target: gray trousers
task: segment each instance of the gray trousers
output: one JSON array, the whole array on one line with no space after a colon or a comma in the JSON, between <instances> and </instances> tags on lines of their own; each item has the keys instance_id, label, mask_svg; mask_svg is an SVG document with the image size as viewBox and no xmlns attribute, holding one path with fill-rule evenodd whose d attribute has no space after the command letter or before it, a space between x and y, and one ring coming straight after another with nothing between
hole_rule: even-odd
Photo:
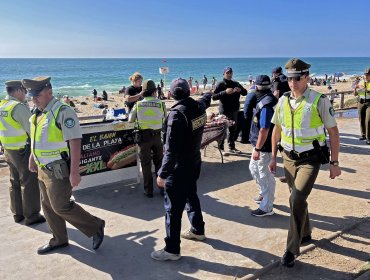
<instances>
[{"instance_id":1,"label":"gray trousers","mask_svg":"<svg viewBox=\"0 0 370 280\"><path fill-rule=\"evenodd\" d=\"M370 101L362 104L360 103L358 103L358 112L360 124L361 134L361 136L367 137L365 138L370 141Z\"/></svg>"},{"instance_id":2,"label":"gray trousers","mask_svg":"<svg viewBox=\"0 0 370 280\"><path fill-rule=\"evenodd\" d=\"M38 175L42 198L42 205L45 217L50 228L53 234L53 238L48 242L52 246L60 245L68 242L68 238L66 226L66 221L74 226L88 237L92 237L100 228L102 224L102 220L92 215L86 211L76 203L70 199L72 194L72 187L69 180L69 172L66 163L61 163L61 168L64 179L58 179L54 176L53 171L43 168L38 168Z\"/></svg>"},{"instance_id":3,"label":"gray trousers","mask_svg":"<svg viewBox=\"0 0 370 280\"><path fill-rule=\"evenodd\" d=\"M152 135L143 135L144 141L139 144L139 155L143 174L144 184L144 189L145 193L149 194L153 194L153 181L152 166L151 162L153 157L153 161L155 168L155 172L157 173L161 166L162 161L163 157L163 144L161 140L161 134L159 133L153 136ZM150 133L149 131L145 132L143 131L144 134Z\"/></svg>"},{"instance_id":4,"label":"gray trousers","mask_svg":"<svg viewBox=\"0 0 370 280\"><path fill-rule=\"evenodd\" d=\"M296 255L299 255L300 251L300 245L303 237L305 237L311 234L311 229L309 220L307 199L313 187L319 172L321 164L317 156L313 156L306 159L298 160L291 160L286 154L282 153L284 161L284 166L285 176L291 193L289 200L291 213L290 216L290 221L287 242L287 250Z\"/></svg>"},{"instance_id":5,"label":"gray trousers","mask_svg":"<svg viewBox=\"0 0 370 280\"><path fill-rule=\"evenodd\" d=\"M10 173L10 185L9 189L10 199L10 209L14 216L24 216L27 220L32 221L40 216L40 192L36 173L30 172L28 168L28 161L30 153L30 149L10 150L5 149L4 151L5 159L9 167Z\"/></svg>"}]
</instances>

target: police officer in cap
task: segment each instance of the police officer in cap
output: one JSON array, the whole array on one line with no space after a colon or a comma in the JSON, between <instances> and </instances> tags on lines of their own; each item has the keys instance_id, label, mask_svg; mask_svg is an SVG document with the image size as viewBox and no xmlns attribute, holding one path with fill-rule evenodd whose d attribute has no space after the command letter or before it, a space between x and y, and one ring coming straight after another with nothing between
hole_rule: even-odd
<instances>
[{"instance_id":1,"label":"police officer in cap","mask_svg":"<svg viewBox=\"0 0 370 280\"><path fill-rule=\"evenodd\" d=\"M155 97L156 93L156 86L153 80L145 80L141 89L143 90L142 95L144 99L136 103L131 111L129 118L129 122L136 122L142 138L139 144L139 154L144 180L144 194L151 199L153 196L153 177L151 168L152 154L153 152L153 161L155 168L155 172L157 172L161 166L163 155L163 144L161 138L161 133L164 120L166 113L166 108L164 103ZM163 189L161 187L161 193L163 193Z\"/></svg>"},{"instance_id":2,"label":"police officer in cap","mask_svg":"<svg viewBox=\"0 0 370 280\"><path fill-rule=\"evenodd\" d=\"M38 254L45 254L62 247L68 246L68 238L66 226L67 221L86 235L93 238L93 249L98 249L104 239L104 220L91 215L71 199L72 189L80 183L81 179L79 168L82 135L78 119L73 109L60 101L53 96L50 77L37 77L33 79L24 79L22 83L29 93L37 109L30 119L31 131L31 153L29 161L29 169L33 172L37 172L42 196L42 205L45 216L53 235L52 239L45 245L38 249Z\"/></svg>"},{"instance_id":3,"label":"police officer in cap","mask_svg":"<svg viewBox=\"0 0 370 280\"><path fill-rule=\"evenodd\" d=\"M331 159L330 164L330 178L333 179L341 174L338 160L339 154L339 131L334 116L334 111L330 102L324 95L308 88L310 65L299 59L295 58L288 61L285 66L291 91L283 95L279 100L272 121L275 125L272 136L272 159L269 166L271 172L276 173L277 142L280 141L286 179L291 192L289 201L291 213L286 250L281 261L282 265L289 267L294 266L295 258L300 252L300 245L311 240L311 231L308 214L307 199L312 189L319 172L322 163L330 161L326 152L326 138L325 129L327 130L330 138Z\"/></svg>"},{"instance_id":4,"label":"police officer in cap","mask_svg":"<svg viewBox=\"0 0 370 280\"><path fill-rule=\"evenodd\" d=\"M361 136L358 140L366 140L366 144L370 145L370 68L366 68L364 72L364 78L361 82L356 85L354 93L358 98L358 112L360 123L361 132Z\"/></svg>"},{"instance_id":5,"label":"police officer in cap","mask_svg":"<svg viewBox=\"0 0 370 280\"><path fill-rule=\"evenodd\" d=\"M0 101L0 140L4 149L5 159L9 167L10 173L10 181L11 185L9 189L10 197L10 208L13 214L14 221L18 223L25 219L25 224L28 225L45 222L45 218L39 213L41 208L40 203L40 193L36 174L32 173L28 170L28 159L30 155L30 128L29 119L31 115L30 109L26 103L26 90L22 85L21 80L5 81L6 90L8 95L4 99Z\"/></svg>"},{"instance_id":6,"label":"police officer in cap","mask_svg":"<svg viewBox=\"0 0 370 280\"><path fill-rule=\"evenodd\" d=\"M211 93L206 93L197 102L190 97L190 90L188 82L181 78L173 80L170 86L171 93L176 102L172 107L169 113L164 126L164 134L165 143L164 156L161 167L158 173L157 182L159 187L165 188L166 232L166 245L164 249L152 252L151 257L156 260L164 261L169 260L177 260L181 258L180 245L181 217L186 204L187 213L191 226L190 230L182 233L182 237L188 239L205 240L204 227L204 223L199 199L197 193L197 181L199 177L201 168L201 159L200 148L204 127L206 123L206 115L205 110L210 106L211 98Z\"/></svg>"}]
</instances>

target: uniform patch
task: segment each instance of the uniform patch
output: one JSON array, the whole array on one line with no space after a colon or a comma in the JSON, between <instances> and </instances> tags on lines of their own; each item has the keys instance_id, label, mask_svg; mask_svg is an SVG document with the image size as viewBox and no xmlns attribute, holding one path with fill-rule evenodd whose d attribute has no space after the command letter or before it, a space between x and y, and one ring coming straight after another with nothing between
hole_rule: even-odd
<instances>
[{"instance_id":1,"label":"uniform patch","mask_svg":"<svg viewBox=\"0 0 370 280\"><path fill-rule=\"evenodd\" d=\"M192 120L191 123L192 121L192 129L193 131L205 125L206 123L207 118L206 114L203 114L203 115L197 118Z\"/></svg>"},{"instance_id":2,"label":"uniform patch","mask_svg":"<svg viewBox=\"0 0 370 280\"><path fill-rule=\"evenodd\" d=\"M329 110L330 115L334 117L334 115L335 111L333 107L330 107Z\"/></svg>"},{"instance_id":3,"label":"uniform patch","mask_svg":"<svg viewBox=\"0 0 370 280\"><path fill-rule=\"evenodd\" d=\"M75 120L72 118L68 118L64 121L64 125L68 128L73 128L75 125Z\"/></svg>"},{"instance_id":4,"label":"uniform patch","mask_svg":"<svg viewBox=\"0 0 370 280\"><path fill-rule=\"evenodd\" d=\"M3 117L7 117L8 116L8 112L6 111L0 111L0 116Z\"/></svg>"}]
</instances>

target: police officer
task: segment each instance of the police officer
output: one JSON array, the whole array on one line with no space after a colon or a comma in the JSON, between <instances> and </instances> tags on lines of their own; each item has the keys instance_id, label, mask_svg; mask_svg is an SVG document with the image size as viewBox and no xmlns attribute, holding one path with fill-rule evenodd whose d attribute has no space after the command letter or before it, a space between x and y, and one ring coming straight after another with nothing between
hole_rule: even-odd
<instances>
[{"instance_id":1,"label":"police officer","mask_svg":"<svg viewBox=\"0 0 370 280\"><path fill-rule=\"evenodd\" d=\"M272 91L275 96L275 97L279 98L286 92L290 91L290 90L287 78L282 72L282 68L279 66L272 69Z\"/></svg>"},{"instance_id":2,"label":"police officer","mask_svg":"<svg viewBox=\"0 0 370 280\"><path fill-rule=\"evenodd\" d=\"M236 132L238 116L239 111L240 107L240 95L247 96L247 90L241 85L237 81L232 80L233 72L232 67L225 67L223 73L224 78L217 85L214 91L212 99L220 101L219 106L219 113L224 115L235 122L235 124L229 127L229 137L228 135L229 152L235 154L240 153L240 151L235 148L235 140L237 137ZM220 145L220 149L223 153L223 155L228 155L229 153L224 151L224 140Z\"/></svg>"},{"instance_id":3,"label":"police officer","mask_svg":"<svg viewBox=\"0 0 370 280\"><path fill-rule=\"evenodd\" d=\"M256 202L260 204L258 209L252 211L251 214L257 217L269 216L274 214L273 206L276 182L273 174L269 171L268 166L271 159L271 137L273 126L270 122L274 112L273 107L277 104L277 98L271 93L271 83L270 78L266 75L260 75L256 77L256 91L248 94L249 95L255 95L256 103L255 107L253 108L252 121L249 139L253 147L252 157L251 158L249 168L252 175L260 189L260 199L255 199ZM249 115L249 108L246 108L246 114Z\"/></svg>"},{"instance_id":4,"label":"police officer","mask_svg":"<svg viewBox=\"0 0 370 280\"><path fill-rule=\"evenodd\" d=\"M308 88L310 65L299 59L295 58L288 61L286 65L288 81L291 91L282 96L279 100L272 121L275 125L272 136L272 159L269 166L271 172L276 173L276 165L277 143L281 139L282 154L285 174L291 193L289 201L291 213L286 250L281 261L282 265L292 267L295 262L295 256L300 254L300 244L311 240L311 232L308 215L307 200L320 170L321 162L329 161L328 156L325 152L326 142L325 127L329 134L331 155L330 168L330 178L333 179L341 174L338 160L339 152L339 133L334 116L334 110L329 100L322 94Z\"/></svg>"},{"instance_id":5,"label":"police officer","mask_svg":"<svg viewBox=\"0 0 370 280\"><path fill-rule=\"evenodd\" d=\"M30 143L29 139L30 131L29 119L31 115L30 109L26 103L26 90L22 85L21 80L5 81L6 90L8 95L4 99L0 101L0 140L4 149L5 159L9 167L10 173L10 186L9 190L10 196L10 208L13 214L14 221L18 223L25 219L25 224L28 225L45 222L45 218L40 213L40 193L36 174L32 173L28 170L28 159L30 155Z\"/></svg>"},{"instance_id":6,"label":"police officer","mask_svg":"<svg viewBox=\"0 0 370 280\"><path fill-rule=\"evenodd\" d=\"M201 240L205 240L204 227L204 223L199 200L197 193L197 181L199 177L201 168L201 158L200 149L201 141L206 120L206 108L210 106L211 98L211 93L206 93L197 102L190 97L190 89L186 80L180 78L173 80L170 86L170 91L176 102L172 107L169 113L164 126L165 138L165 143L164 156L161 167L158 173L157 181L158 187L165 187L166 233L166 245L164 249L152 252L151 258L162 261L169 260L177 260L181 258L180 247L181 218L186 203L188 217L191 224L191 229L181 234L182 238Z\"/></svg>"},{"instance_id":7,"label":"police officer","mask_svg":"<svg viewBox=\"0 0 370 280\"><path fill-rule=\"evenodd\" d=\"M358 97L358 112L360 123L361 132L361 136L358 140L366 140L366 144L370 145L370 68L366 68L364 72L364 80L357 84L355 88L354 95Z\"/></svg>"},{"instance_id":8,"label":"police officer","mask_svg":"<svg viewBox=\"0 0 370 280\"><path fill-rule=\"evenodd\" d=\"M148 197L153 198L153 177L151 168L152 152L153 154L153 161L156 174L161 166L163 155L163 146L161 138L161 133L164 119L166 115L166 108L164 103L155 97L156 91L156 87L154 81L150 80L145 80L141 89L143 90L142 95L144 99L136 103L131 111L129 118L129 122L136 122L142 138L139 144L139 153L144 181L144 194ZM161 193L163 193L163 189L161 188Z\"/></svg>"},{"instance_id":9,"label":"police officer","mask_svg":"<svg viewBox=\"0 0 370 280\"><path fill-rule=\"evenodd\" d=\"M39 184L41 189L43 210L49 226L53 234L53 238L45 245L38 249L38 254L44 254L62 247L68 246L68 238L66 226L66 220L89 237L93 237L93 249L98 249L104 239L104 221L91 215L75 202L71 200L72 188L78 186L81 180L79 169L81 140L82 136L78 119L73 109L52 96L52 86L50 82L51 77L37 77L33 79L24 79L22 83L29 93L37 109L30 119L31 131L31 155L29 161L29 169L33 172L38 172Z\"/></svg>"}]
</instances>

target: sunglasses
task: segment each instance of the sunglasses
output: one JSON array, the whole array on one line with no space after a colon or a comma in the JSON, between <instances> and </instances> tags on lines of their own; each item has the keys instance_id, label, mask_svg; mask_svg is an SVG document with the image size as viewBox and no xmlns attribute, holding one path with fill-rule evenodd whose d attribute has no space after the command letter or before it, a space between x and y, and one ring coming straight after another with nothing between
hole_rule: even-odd
<instances>
[{"instance_id":1,"label":"sunglasses","mask_svg":"<svg viewBox=\"0 0 370 280\"><path fill-rule=\"evenodd\" d=\"M303 76L292 77L288 77L288 81L294 81L292 80L299 82L300 81L302 77L306 77L306 75L301 75Z\"/></svg>"}]
</instances>

